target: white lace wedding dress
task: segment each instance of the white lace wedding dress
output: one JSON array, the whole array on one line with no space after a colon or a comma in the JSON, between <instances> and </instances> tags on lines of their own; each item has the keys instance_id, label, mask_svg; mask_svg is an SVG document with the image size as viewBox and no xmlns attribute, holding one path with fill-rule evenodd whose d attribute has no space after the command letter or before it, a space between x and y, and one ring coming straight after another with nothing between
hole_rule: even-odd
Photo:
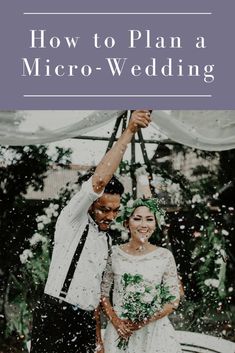
<instances>
[{"instance_id":1,"label":"white lace wedding dress","mask_svg":"<svg viewBox=\"0 0 235 353\"><path fill-rule=\"evenodd\" d=\"M145 280L154 284L158 284L163 283L168 286L172 295L179 299L179 293L177 273L174 258L170 251L164 248L159 247L150 253L137 256L128 254L122 250L119 246L112 247L112 255L109 261L103 278L102 289L102 294L108 296L112 282L114 281L113 304L115 310L120 317L122 310L121 306L123 289L121 282L121 278L124 273L129 273L133 275L137 274L141 274ZM129 340L127 349L124 351L117 347L118 341L118 335L113 325L109 322L105 331L104 341L105 349L105 353L181 353L180 346L176 339L174 329L168 318L168 316L149 324L133 333Z\"/></svg>"}]
</instances>

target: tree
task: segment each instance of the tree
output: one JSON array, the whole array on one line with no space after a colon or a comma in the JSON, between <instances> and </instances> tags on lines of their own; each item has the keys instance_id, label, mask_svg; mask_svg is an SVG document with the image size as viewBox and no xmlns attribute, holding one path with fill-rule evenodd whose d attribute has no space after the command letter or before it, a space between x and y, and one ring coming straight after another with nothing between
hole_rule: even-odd
<instances>
[{"instance_id":1,"label":"tree","mask_svg":"<svg viewBox=\"0 0 235 353\"><path fill-rule=\"evenodd\" d=\"M36 225L35 214L40 213L40 206L39 210L35 205L29 204L25 196L30 185L35 190L43 190L47 170L53 165L59 163L68 164L71 152L69 149L65 150L58 148L55 149L54 153L48 154L48 146L42 145L32 146L16 146L18 147L4 146L0 146L0 236L1 240L0 255L0 269L1 285L0 289L1 303L1 323L0 321L1 336L4 337L7 331L7 319L5 309L6 300L10 300L9 295L15 297L20 294L17 291L9 293L9 284L15 280L22 284L19 269L21 264L19 256L25 247L25 243L32 235Z\"/></svg>"}]
</instances>

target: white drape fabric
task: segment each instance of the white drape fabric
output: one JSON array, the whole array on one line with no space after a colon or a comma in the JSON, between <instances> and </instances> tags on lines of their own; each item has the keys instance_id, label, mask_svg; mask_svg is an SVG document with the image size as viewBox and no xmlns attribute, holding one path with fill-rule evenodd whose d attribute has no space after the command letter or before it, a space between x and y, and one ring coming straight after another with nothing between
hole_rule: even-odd
<instances>
[{"instance_id":1,"label":"white drape fabric","mask_svg":"<svg viewBox=\"0 0 235 353\"><path fill-rule=\"evenodd\" d=\"M153 111L152 117L153 121L168 137L174 141L193 147L205 150L216 151L226 150L235 148L235 110L229 110L225 111L219 110L214 111L208 110L202 110L204 111L196 110L193 111L189 110L178 110L169 112L161 111Z\"/></svg>"},{"instance_id":2,"label":"white drape fabric","mask_svg":"<svg viewBox=\"0 0 235 353\"><path fill-rule=\"evenodd\" d=\"M42 144L74 137L95 131L96 129L106 125L112 120L114 121L122 112L121 110L117 111L111 110L91 111L76 110L78 111L54 110L50 111L46 110L39 110L35 111L0 111L0 144L5 145L15 145ZM152 113L152 129L161 132L172 140L193 147L205 150L217 151L235 148L235 110L221 111L223 110L186 110L166 111L154 110Z\"/></svg>"},{"instance_id":3,"label":"white drape fabric","mask_svg":"<svg viewBox=\"0 0 235 353\"><path fill-rule=\"evenodd\" d=\"M14 112L4 111L0 111L0 144L5 145L17 145L42 144L56 141L79 136L103 126L109 121L118 117L123 111L111 111L107 110L101 111L85 111L81 110L77 111L55 110L38 110L36 111L18 111Z\"/></svg>"}]
</instances>

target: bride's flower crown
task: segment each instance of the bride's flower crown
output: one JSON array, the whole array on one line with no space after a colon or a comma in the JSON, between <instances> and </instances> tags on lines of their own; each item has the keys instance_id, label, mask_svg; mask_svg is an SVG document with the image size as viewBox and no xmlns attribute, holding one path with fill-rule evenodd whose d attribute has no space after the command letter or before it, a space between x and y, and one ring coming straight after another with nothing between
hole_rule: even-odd
<instances>
[{"instance_id":1,"label":"bride's flower crown","mask_svg":"<svg viewBox=\"0 0 235 353\"><path fill-rule=\"evenodd\" d=\"M128 218L132 215L136 208L143 206L147 207L150 211L152 213L155 215L160 230L165 223L164 216L165 218L165 212L160 205L158 199L154 198L144 199L145 198L140 198L133 201L128 201L128 202L120 211L120 213L116 219L116 222L121 223L125 222Z\"/></svg>"}]
</instances>

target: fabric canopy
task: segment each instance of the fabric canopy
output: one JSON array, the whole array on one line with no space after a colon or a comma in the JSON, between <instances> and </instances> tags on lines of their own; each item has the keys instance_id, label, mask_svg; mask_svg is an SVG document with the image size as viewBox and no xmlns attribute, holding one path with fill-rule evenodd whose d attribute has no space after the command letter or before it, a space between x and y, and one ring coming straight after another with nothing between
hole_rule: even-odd
<instances>
[{"instance_id":1,"label":"fabric canopy","mask_svg":"<svg viewBox=\"0 0 235 353\"><path fill-rule=\"evenodd\" d=\"M122 114L122 111L107 110L99 111L84 111L80 110L74 111L38 110L36 111L0 111L0 144L5 145L17 145L40 144L61 140L78 136L95 130L99 127L105 126L109 122ZM235 148L235 110L225 111L220 110L212 111L206 110L198 111L183 110L171 111L164 111L154 110L152 113L152 128L162 133L172 140L189 146L205 150L217 151Z\"/></svg>"}]
</instances>

